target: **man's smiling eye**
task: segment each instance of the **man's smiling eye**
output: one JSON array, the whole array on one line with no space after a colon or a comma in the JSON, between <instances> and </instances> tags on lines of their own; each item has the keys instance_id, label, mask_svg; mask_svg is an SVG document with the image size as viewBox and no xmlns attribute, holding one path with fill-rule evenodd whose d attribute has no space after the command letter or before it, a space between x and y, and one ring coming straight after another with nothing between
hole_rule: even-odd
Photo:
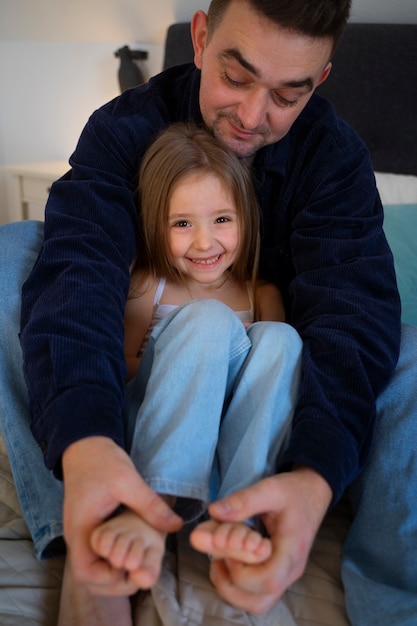
<instances>
[{"instance_id":1,"label":"man's smiling eye","mask_svg":"<svg viewBox=\"0 0 417 626\"><path fill-rule=\"evenodd\" d=\"M280 94L275 92L273 95L275 102L280 106L287 107L291 107L297 105L298 101L298 99L297 98L292 100L285 98L281 95Z\"/></svg>"},{"instance_id":2,"label":"man's smiling eye","mask_svg":"<svg viewBox=\"0 0 417 626\"><path fill-rule=\"evenodd\" d=\"M222 76L226 83L227 82L230 86L235 87L240 87L245 84L244 83L244 82L235 80L230 77L227 72L223 72Z\"/></svg>"},{"instance_id":3,"label":"man's smiling eye","mask_svg":"<svg viewBox=\"0 0 417 626\"><path fill-rule=\"evenodd\" d=\"M296 105L297 104L297 100L289 100L282 98L280 98L280 101L283 106L288 107L292 107Z\"/></svg>"},{"instance_id":4,"label":"man's smiling eye","mask_svg":"<svg viewBox=\"0 0 417 626\"><path fill-rule=\"evenodd\" d=\"M285 98L277 92L273 92L272 97L274 101L278 106L290 108L298 104L298 98L293 99L289 99ZM234 88L244 88L245 86L249 86L249 83L244 81L239 81L232 79L228 73L224 71L222 75L224 81L230 86Z\"/></svg>"}]
</instances>

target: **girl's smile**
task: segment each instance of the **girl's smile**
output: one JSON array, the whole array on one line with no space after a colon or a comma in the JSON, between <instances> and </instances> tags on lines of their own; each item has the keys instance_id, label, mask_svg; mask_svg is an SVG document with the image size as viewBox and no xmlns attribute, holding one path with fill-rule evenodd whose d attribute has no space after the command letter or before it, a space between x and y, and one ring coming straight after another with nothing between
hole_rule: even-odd
<instances>
[{"instance_id":1,"label":"girl's smile","mask_svg":"<svg viewBox=\"0 0 417 626\"><path fill-rule=\"evenodd\" d=\"M193 263L199 265L205 266L210 268L211 267L220 260L222 255L217 255L217 256L206 259L201 258L199 259L188 259Z\"/></svg>"}]
</instances>

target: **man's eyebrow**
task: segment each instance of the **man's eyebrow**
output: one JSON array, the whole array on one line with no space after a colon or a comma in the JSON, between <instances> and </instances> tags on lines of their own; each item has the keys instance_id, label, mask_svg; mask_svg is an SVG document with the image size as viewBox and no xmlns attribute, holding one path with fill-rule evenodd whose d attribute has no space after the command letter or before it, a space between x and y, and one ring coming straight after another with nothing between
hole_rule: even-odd
<instances>
[{"instance_id":1,"label":"man's eyebrow","mask_svg":"<svg viewBox=\"0 0 417 626\"><path fill-rule=\"evenodd\" d=\"M302 88L307 87L310 92L313 88L313 80L309 77L307 77L307 78L299 80L290 80L283 83L282 82L282 87L293 88Z\"/></svg>"},{"instance_id":2,"label":"man's eyebrow","mask_svg":"<svg viewBox=\"0 0 417 626\"><path fill-rule=\"evenodd\" d=\"M222 56L225 57L230 57L234 59L245 69L257 77L261 76L259 70L244 58L238 49L234 48L230 48L223 51Z\"/></svg>"},{"instance_id":3,"label":"man's eyebrow","mask_svg":"<svg viewBox=\"0 0 417 626\"><path fill-rule=\"evenodd\" d=\"M225 57L230 57L236 60L241 66L252 74L257 77L261 77L260 71L252 64L244 58L238 49L234 48L230 48L223 51L222 56ZM306 77L308 78L297 80L291 80L285 81L279 86L286 88L302 88L307 87L308 91L312 91L313 87L313 81L311 77Z\"/></svg>"}]
</instances>

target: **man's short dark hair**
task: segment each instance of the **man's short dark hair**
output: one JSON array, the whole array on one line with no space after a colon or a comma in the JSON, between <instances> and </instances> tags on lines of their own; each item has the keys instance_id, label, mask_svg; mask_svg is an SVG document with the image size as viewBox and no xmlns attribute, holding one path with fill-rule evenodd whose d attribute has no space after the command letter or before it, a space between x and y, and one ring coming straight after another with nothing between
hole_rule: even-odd
<instances>
[{"instance_id":1,"label":"man's short dark hair","mask_svg":"<svg viewBox=\"0 0 417 626\"><path fill-rule=\"evenodd\" d=\"M351 0L212 0L208 10L208 34L209 38L220 22L227 8L232 2L245 3L254 11L283 27L312 37L333 39L333 49L337 46L349 18L351 6Z\"/></svg>"}]
</instances>

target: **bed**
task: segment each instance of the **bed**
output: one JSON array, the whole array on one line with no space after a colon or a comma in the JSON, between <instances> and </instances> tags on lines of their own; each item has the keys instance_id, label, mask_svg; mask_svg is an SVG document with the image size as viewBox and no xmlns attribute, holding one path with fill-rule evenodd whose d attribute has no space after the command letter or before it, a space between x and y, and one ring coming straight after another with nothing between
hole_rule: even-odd
<instances>
[{"instance_id":1,"label":"bed","mask_svg":"<svg viewBox=\"0 0 417 626\"><path fill-rule=\"evenodd\" d=\"M417 62L417 25L350 24L335 58L332 76L319 90L333 101L340 115L349 121L362 135L369 147L386 213L386 232L393 250L403 306L403 321L417 325L417 254L415 246L417 231L417 75L414 69ZM181 535L167 553L160 581L151 592L141 595L135 626L221 626L251 625L268 626L348 626L340 569L342 545L350 524L349 504L343 500L326 518L320 530L310 556L305 574L286 593L280 603L266 616L253 617L235 610L218 599L208 580L208 562L205 556L192 552L185 534ZM31 539L21 513L3 440L0 435L0 626L54 626L56 622L63 563L62 558L39 562L34 555ZM165 67L192 59L188 24L175 24L168 30L164 63Z\"/></svg>"}]
</instances>

